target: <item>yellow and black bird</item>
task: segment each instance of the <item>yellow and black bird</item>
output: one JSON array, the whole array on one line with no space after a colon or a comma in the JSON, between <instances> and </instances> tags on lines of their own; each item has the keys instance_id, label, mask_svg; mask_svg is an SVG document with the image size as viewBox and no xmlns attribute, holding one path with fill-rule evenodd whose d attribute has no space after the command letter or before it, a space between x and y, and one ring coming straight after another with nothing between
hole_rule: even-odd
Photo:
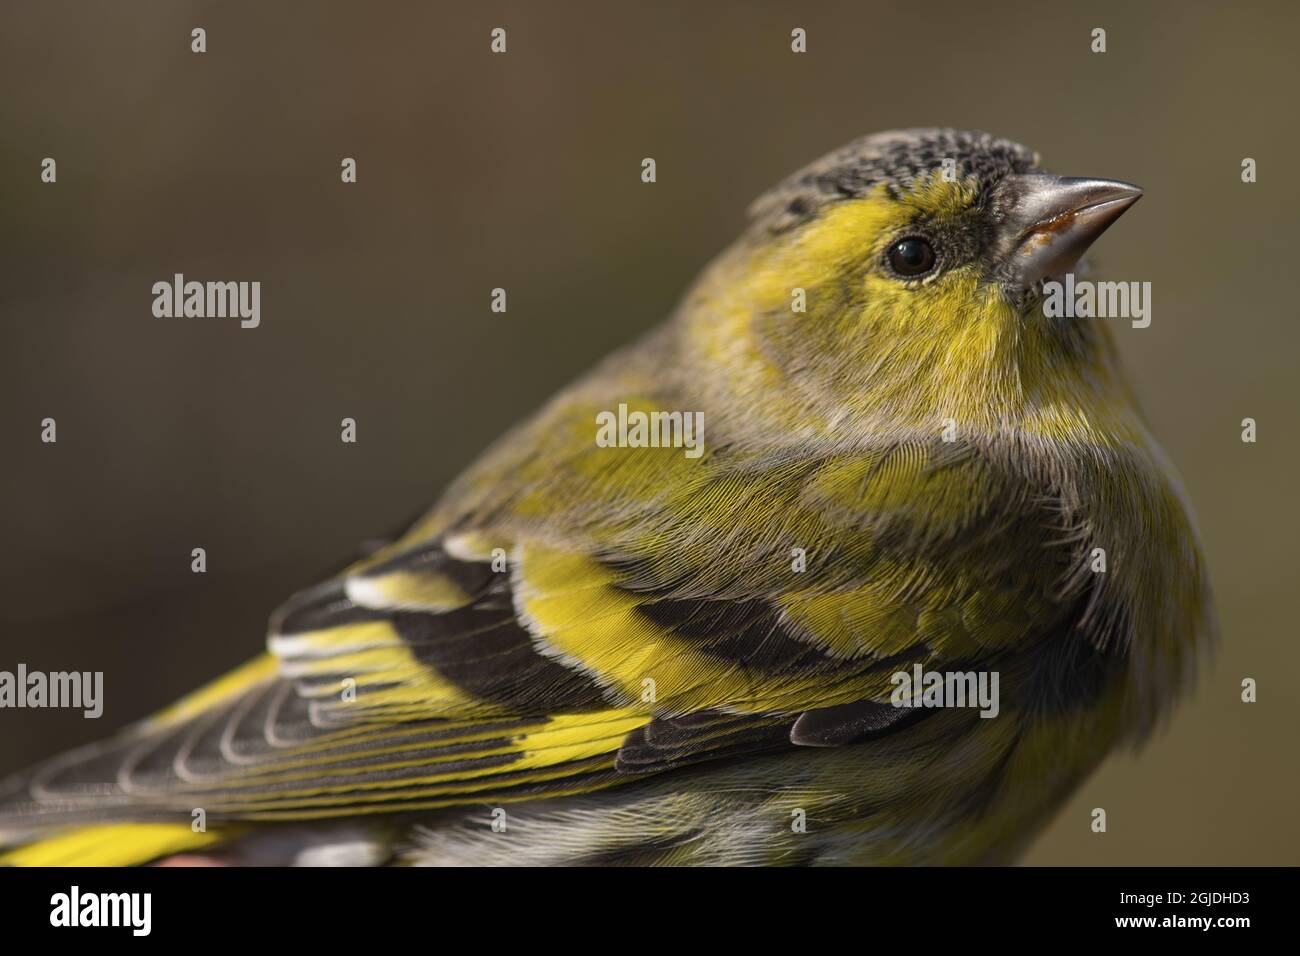
<instances>
[{"instance_id":1,"label":"yellow and black bird","mask_svg":"<svg viewBox=\"0 0 1300 956\"><path fill-rule=\"evenodd\" d=\"M1215 625L1195 532L1176 480L1136 409L1104 321L1046 316L1042 283L1074 270L1086 248L1142 194L1123 182L1047 175L1029 149L979 132L920 128L868 136L826 156L759 199L746 232L705 271L664 326L605 361L498 442L398 541L290 600L272 616L267 654L115 737L51 760L0 787L0 839L7 863L958 864L1012 860L1076 785L1117 745L1142 740L1188 684ZM899 692L902 674L994 676L995 707L934 706ZM600 423L615 414L653 430L600 442ZM682 421L700 421L695 448L673 447Z\"/></svg>"}]
</instances>

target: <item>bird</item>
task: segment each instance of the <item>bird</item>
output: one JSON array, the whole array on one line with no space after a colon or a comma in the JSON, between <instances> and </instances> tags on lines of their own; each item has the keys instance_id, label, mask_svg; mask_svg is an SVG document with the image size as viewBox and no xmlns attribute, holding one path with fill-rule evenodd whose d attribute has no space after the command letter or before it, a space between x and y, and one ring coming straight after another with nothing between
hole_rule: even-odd
<instances>
[{"instance_id":1,"label":"bird","mask_svg":"<svg viewBox=\"0 0 1300 956\"><path fill-rule=\"evenodd\" d=\"M606 358L489 447L404 534L284 603L270 618L266 653L115 736L52 758L0 784L0 861L12 865L992 865L1013 863L1110 752L1142 745L1189 692L1218 632L1207 573L1186 493L1140 412L1107 322L1045 314L1045 288L1085 268L1084 253L1143 193L1127 182L1049 174L1031 149L981 131L922 127L869 134L825 155L758 198L736 240L703 271L662 324ZM965 686L997 691L990 707L949 692Z\"/></svg>"}]
</instances>

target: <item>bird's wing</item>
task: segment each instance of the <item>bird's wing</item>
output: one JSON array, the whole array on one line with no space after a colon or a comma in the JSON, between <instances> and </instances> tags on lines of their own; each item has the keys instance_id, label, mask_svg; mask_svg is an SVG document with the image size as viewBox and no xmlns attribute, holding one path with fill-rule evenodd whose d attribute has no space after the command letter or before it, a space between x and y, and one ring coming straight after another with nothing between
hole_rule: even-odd
<instances>
[{"instance_id":1,"label":"bird's wing","mask_svg":"<svg viewBox=\"0 0 1300 956\"><path fill-rule=\"evenodd\" d=\"M978 455L928 441L815 459L747 454L723 447L693 461L672 448L595 448L587 432L541 428L563 453L520 450L518 436L466 477L436 511L400 540L325 584L296 596L273 617L268 654L111 740L56 759L14 782L0 818L0 831L34 822L137 818L202 808L216 819L305 819L510 801L591 791L686 764L781 748L841 745L890 733L917 712L890 706L891 676L918 663L929 669L993 666L1068 629L1078 596L1054 597L1068 561L1043 544L1052 513Z\"/></svg>"}]
</instances>

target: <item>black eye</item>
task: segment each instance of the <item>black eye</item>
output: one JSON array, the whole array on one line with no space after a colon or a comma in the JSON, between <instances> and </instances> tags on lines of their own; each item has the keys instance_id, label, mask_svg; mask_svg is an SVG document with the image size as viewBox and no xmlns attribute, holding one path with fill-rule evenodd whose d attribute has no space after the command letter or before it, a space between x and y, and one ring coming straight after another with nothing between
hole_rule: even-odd
<instances>
[{"instance_id":1,"label":"black eye","mask_svg":"<svg viewBox=\"0 0 1300 956\"><path fill-rule=\"evenodd\" d=\"M934 268L936 261L934 249L927 240L917 237L909 237L899 240L890 247L887 257L890 268L899 275L905 277L917 277L929 272Z\"/></svg>"}]
</instances>

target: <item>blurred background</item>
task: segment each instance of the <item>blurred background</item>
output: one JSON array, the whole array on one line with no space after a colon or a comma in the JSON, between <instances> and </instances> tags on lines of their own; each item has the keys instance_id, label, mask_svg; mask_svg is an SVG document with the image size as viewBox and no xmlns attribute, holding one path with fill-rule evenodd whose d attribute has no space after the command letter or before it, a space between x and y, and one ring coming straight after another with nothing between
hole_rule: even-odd
<instances>
[{"instance_id":1,"label":"blurred background","mask_svg":"<svg viewBox=\"0 0 1300 956\"><path fill-rule=\"evenodd\" d=\"M1296 589L1297 349L1300 339L1295 283L1300 205L1295 4L1093 3L1077 8L978 3L459 3L51 2L5 5L0 16L0 432L1 436L0 668L105 671L105 716L89 722L73 711L0 711L0 775L136 720L259 650L274 605L358 556L363 542L396 532L493 438L605 353L662 319L699 269L740 230L748 201L802 164L863 133L906 125L983 128L1037 148L1053 172L1133 180L1148 194L1091 256L1110 278L1153 282L1151 327L1114 326L1153 430L1181 471L1198 516L1222 616L1223 642L1192 698L1139 755L1117 754L1082 789L1025 858L1032 864L1300 864ZM179 272L198 280L261 280L262 327L244 331L235 320L154 319L151 286ZM1259 703L1239 703L1242 677L1259 680ZM507 28L508 54L489 53L489 30ZM1088 812L1106 807L1110 832L1092 835ZM341 158L357 158L358 184L340 184ZM508 289L508 313L489 312L490 289ZM208 574L190 573L191 548L207 548ZM357 419L358 443L339 442L340 418ZM57 418L58 444L40 443L40 421ZM57 159L57 185L39 182L42 158ZM191 28L206 28L208 53L190 53ZM1240 182L1242 158L1258 160L1259 183ZM657 159L658 183L640 183L640 160ZM1258 444L1239 440L1244 416L1258 420ZM790 53L792 28L807 29L808 53ZM1089 52L1093 27L1107 30L1107 53Z\"/></svg>"}]
</instances>

